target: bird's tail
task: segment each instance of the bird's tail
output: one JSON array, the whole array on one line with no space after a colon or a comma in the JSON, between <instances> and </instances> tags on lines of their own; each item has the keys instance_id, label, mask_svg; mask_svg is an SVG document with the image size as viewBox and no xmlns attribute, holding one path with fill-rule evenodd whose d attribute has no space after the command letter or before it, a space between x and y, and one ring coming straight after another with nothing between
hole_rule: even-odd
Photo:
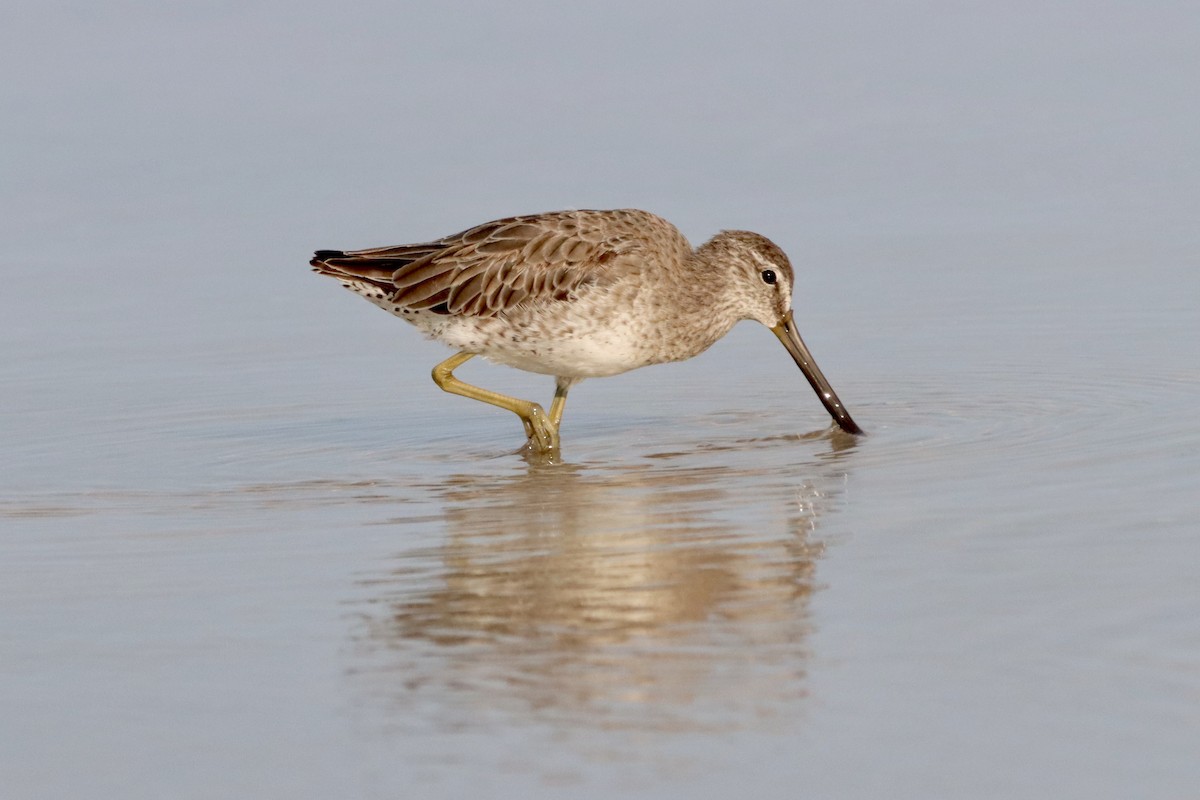
<instances>
[{"instance_id":1,"label":"bird's tail","mask_svg":"<svg viewBox=\"0 0 1200 800\"><path fill-rule=\"evenodd\" d=\"M427 243L351 251L331 250L317 250L309 263L315 272L346 282L366 283L378 289L391 293L396 288L392 277L397 271L418 261L422 262L440 252L445 246L440 243Z\"/></svg>"},{"instance_id":2,"label":"bird's tail","mask_svg":"<svg viewBox=\"0 0 1200 800\"><path fill-rule=\"evenodd\" d=\"M391 278L395 268L376 259L364 258L355 254L337 250L317 250L310 262L313 271L339 280L348 285L355 284L367 284L377 290L390 294L396 288Z\"/></svg>"}]
</instances>

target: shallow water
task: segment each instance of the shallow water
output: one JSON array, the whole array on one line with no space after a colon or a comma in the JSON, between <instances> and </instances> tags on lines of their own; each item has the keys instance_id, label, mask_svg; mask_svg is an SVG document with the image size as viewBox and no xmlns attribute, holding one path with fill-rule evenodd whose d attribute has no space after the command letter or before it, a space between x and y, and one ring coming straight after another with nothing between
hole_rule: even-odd
<instances>
[{"instance_id":1,"label":"shallow water","mask_svg":"<svg viewBox=\"0 0 1200 800\"><path fill-rule=\"evenodd\" d=\"M1064 357L1091 334L1029 309L1020 328L981 324L953 348L976 358L885 364L866 345L856 360L826 345L825 367L870 434L861 440L823 427L822 410L771 335L748 325L697 362L580 386L568 416L566 464L533 466L514 453L519 423L465 401L440 402L417 353L383 353L397 367L381 377L374 357L342 360L355 383L332 385L306 362L336 363L332 348L289 358L317 387L308 403L265 404L223 379L227 396L158 409L99 403L91 419L67 430L29 410L7 435L22 466L0 503L6 533L3 588L8 775L31 796L99 790L112 796L391 793L416 785L420 796L451 796L474 788L604 796L616 791L715 796L745 788L771 795L800 780L819 792L871 795L887 780L938 792L1122 791L1139 783L1178 789L1193 775L1198 711L1194 485L1200 450L1196 372L1112 340L1103 364ZM982 348L993 339L1059 342L1025 365ZM1168 310L1126 337L1140 339L1187 324ZM921 337L897 325L890 346L919 351ZM25 373L61 386L61 374Z\"/></svg>"},{"instance_id":2,"label":"shallow water","mask_svg":"<svg viewBox=\"0 0 1200 800\"><path fill-rule=\"evenodd\" d=\"M103 18L32 5L22 18L32 43L52 31L92 68L86 74L46 63L40 81L0 89L31 112L14 140L24 161L0 190L8 235L0 325L0 775L5 797L824 797L1187 797L1200 785L1200 479L1200 336L1196 172L1180 61L1196 62L1187 20L1088 12L1089 28L1064 11L1026 27L988 13L857 29L851 15L806 20L757 12L768 28L818 31L796 55L713 15L695 22L699 43L732 35L735 52L787 68L762 74L720 49L639 52L614 69L650 76L627 98L597 72L592 88L638 124L560 143L503 120L484 142L468 137L456 107L397 140L407 108L436 100L464 79L524 78L523 101L592 74L562 51L561 86L514 51L477 40L468 59L405 35L415 52L342 46L347 30L381 46L395 22L387 9L281 15L267 6L175 16L127 7ZM522 430L512 415L440 393L427 376L443 349L304 267L309 250L439 235L495 214L571 205L644 205L674 218L695 241L722 225L760 228L786 248L798 265L797 318L804 338L867 437L838 433L775 338L748 322L697 360L580 384L567 407L562 464L533 464L516 453ZM640 112L678 91L694 100L713 92L742 112L737 123ZM546 402L551 381L471 361L462 378ZM398 98L378 113L381 127L341 127L311 110L373 97ZM837 44L865 39L876 51L936 52L921 62L858 63ZM979 26L1017 38L1022 55L956 46ZM536 106L539 121L586 132L598 119ZM697 76L652 77L674 56L696 59ZM995 83L996 64L1061 81ZM673 23L638 5L641 32L669 31ZM425 58L440 68L406 84L388 82ZM587 18L589 37L626 31L624 21ZM480 38L510 23L484 14L467 29ZM1118 61L1129 87L1107 81L1099 51ZM444 180L475 178L479 193L448 192ZM762 131L783 130L805 146L795 153ZM530 40L571 20L538 18ZM738 106L748 88L778 103ZM165 85L138 77L173 67ZM1173 67L1138 55L1174 53ZM450 20L415 20L429 32Z\"/></svg>"}]
</instances>

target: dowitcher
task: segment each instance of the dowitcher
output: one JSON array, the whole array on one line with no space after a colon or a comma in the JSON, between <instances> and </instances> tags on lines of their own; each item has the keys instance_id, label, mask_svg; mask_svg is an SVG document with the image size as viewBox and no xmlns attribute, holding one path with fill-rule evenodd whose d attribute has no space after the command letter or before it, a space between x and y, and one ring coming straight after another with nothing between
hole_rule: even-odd
<instances>
[{"instance_id":1,"label":"dowitcher","mask_svg":"<svg viewBox=\"0 0 1200 800\"><path fill-rule=\"evenodd\" d=\"M549 452L558 449L560 424L568 391L583 378L606 377L649 365L689 359L705 351L741 320L756 320L771 329L791 355L835 422L848 433L862 433L816 364L797 331L792 310L793 268L784 252L764 236L747 231L725 230L695 249L672 223L641 210L576 210L512 217L488 222L431 242L351 251L317 250L311 267L459 352L434 367L433 379L443 390L513 411L523 422L530 449ZM455 377L454 370L476 355L516 368L556 377L556 390L548 413L538 404L469 385Z\"/></svg>"}]
</instances>

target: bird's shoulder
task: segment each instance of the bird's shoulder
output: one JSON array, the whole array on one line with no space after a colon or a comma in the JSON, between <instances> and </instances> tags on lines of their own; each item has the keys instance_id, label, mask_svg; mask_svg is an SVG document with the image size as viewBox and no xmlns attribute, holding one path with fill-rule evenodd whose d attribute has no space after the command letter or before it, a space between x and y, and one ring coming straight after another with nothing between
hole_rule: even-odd
<instances>
[{"instance_id":1,"label":"bird's shoulder","mask_svg":"<svg viewBox=\"0 0 1200 800\"><path fill-rule=\"evenodd\" d=\"M404 245L404 252L419 257L396 268L391 278L396 287L395 302L409 307L470 316L491 316L517 308L564 300L588 286L599 286L614 282L652 262L685 258L691 247L674 225L651 213L634 209L612 210L574 210L508 217L484 223L426 245Z\"/></svg>"}]
</instances>

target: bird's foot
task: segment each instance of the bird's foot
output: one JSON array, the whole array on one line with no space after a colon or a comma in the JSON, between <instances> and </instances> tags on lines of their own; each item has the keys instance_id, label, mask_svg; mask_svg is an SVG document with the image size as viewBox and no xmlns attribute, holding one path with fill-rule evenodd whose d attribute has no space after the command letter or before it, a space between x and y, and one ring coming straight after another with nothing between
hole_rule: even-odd
<instances>
[{"instance_id":1,"label":"bird's foot","mask_svg":"<svg viewBox=\"0 0 1200 800\"><path fill-rule=\"evenodd\" d=\"M560 442L558 428L549 418L540 405L533 403L528 417L522 417L528 440L526 448L534 452L550 453L558 451Z\"/></svg>"}]
</instances>

